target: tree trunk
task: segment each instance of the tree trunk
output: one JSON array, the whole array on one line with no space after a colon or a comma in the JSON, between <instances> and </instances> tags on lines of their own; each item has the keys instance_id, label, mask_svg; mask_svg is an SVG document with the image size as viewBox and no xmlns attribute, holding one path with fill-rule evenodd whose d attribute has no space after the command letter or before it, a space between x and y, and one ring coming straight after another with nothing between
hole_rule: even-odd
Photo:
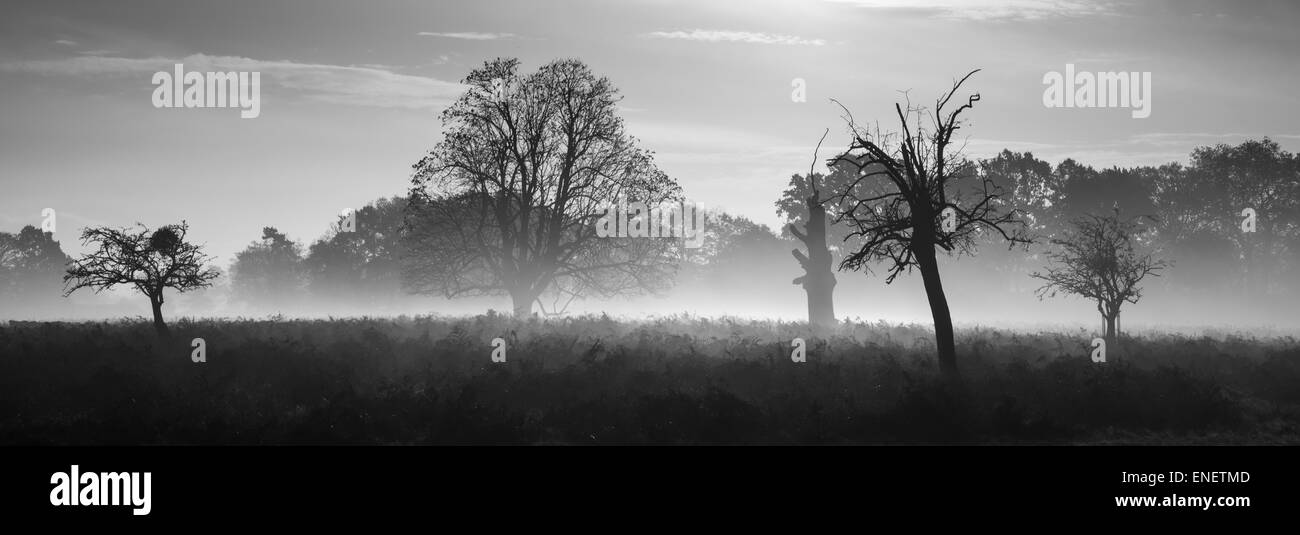
<instances>
[{"instance_id":1,"label":"tree trunk","mask_svg":"<svg viewBox=\"0 0 1300 535\"><path fill-rule=\"evenodd\" d=\"M807 295L808 319L809 324L824 327L832 327L836 323L833 300L833 291L837 282L833 274L832 257L826 242L826 219L825 210L814 196L806 200L809 211L809 220L806 234L801 232L793 225L788 226L790 231L803 242L808 251L807 257L797 250L791 251L805 271L805 275L794 280L795 284L801 284Z\"/></svg>"},{"instance_id":2,"label":"tree trunk","mask_svg":"<svg viewBox=\"0 0 1300 535\"><path fill-rule=\"evenodd\" d=\"M162 312L163 299L161 295L156 296L150 296L154 327L158 335L165 338L169 336L169 330L163 319Z\"/></svg>"},{"instance_id":3,"label":"tree trunk","mask_svg":"<svg viewBox=\"0 0 1300 535\"><path fill-rule=\"evenodd\" d=\"M1259 270L1260 283L1259 290L1259 296L1261 300L1267 300L1270 293L1271 280L1269 267L1262 267L1257 264L1255 268ZM1270 255L1274 254L1274 242L1271 221L1264 222L1263 255Z\"/></svg>"},{"instance_id":4,"label":"tree trunk","mask_svg":"<svg viewBox=\"0 0 1300 535\"><path fill-rule=\"evenodd\" d=\"M1104 336L1107 354L1117 360L1122 356L1118 338L1120 333L1119 324L1120 309L1122 301L1115 303L1107 303L1103 313L1103 317L1105 328L1105 332Z\"/></svg>"},{"instance_id":5,"label":"tree trunk","mask_svg":"<svg viewBox=\"0 0 1300 535\"><path fill-rule=\"evenodd\" d=\"M954 382L960 378L956 364L954 336L951 316L941 280L934 248L932 244L915 247L914 252L923 280L933 318L940 371L947 379Z\"/></svg>"},{"instance_id":6,"label":"tree trunk","mask_svg":"<svg viewBox=\"0 0 1300 535\"><path fill-rule=\"evenodd\" d=\"M515 318L526 318L531 316L533 304L537 297L533 292L526 290L515 290L510 292L512 300Z\"/></svg>"},{"instance_id":7,"label":"tree trunk","mask_svg":"<svg viewBox=\"0 0 1300 535\"><path fill-rule=\"evenodd\" d=\"M833 327L836 323L833 301L833 291L837 281L828 272L826 277L806 279L804 286L808 300L808 317L811 324L823 327Z\"/></svg>"},{"instance_id":8,"label":"tree trunk","mask_svg":"<svg viewBox=\"0 0 1300 535\"><path fill-rule=\"evenodd\" d=\"M1247 296L1256 297L1260 297L1259 287L1258 263L1256 259L1255 242L1252 238L1247 238L1244 248L1244 252L1246 268L1243 278L1243 294Z\"/></svg>"},{"instance_id":9,"label":"tree trunk","mask_svg":"<svg viewBox=\"0 0 1300 535\"><path fill-rule=\"evenodd\" d=\"M1104 318L1105 322L1105 333L1104 337L1106 341L1108 350L1115 346L1115 343L1117 339L1116 324L1117 314L1113 314Z\"/></svg>"}]
</instances>

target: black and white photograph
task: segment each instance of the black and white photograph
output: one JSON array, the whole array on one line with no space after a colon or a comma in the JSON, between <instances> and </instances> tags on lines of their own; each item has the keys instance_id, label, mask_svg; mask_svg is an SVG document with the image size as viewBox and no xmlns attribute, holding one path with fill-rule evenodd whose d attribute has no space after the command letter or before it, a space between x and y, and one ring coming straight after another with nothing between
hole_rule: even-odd
<instances>
[{"instance_id":1,"label":"black and white photograph","mask_svg":"<svg viewBox=\"0 0 1300 535\"><path fill-rule=\"evenodd\" d=\"M588 0L374 1L6 0L0 31L0 456L35 475L5 478L10 506L59 518L147 519L227 498L184 499L198 483L181 469L236 473L317 466L358 474L383 497L389 469L354 469L386 458L421 459L411 472L448 477L471 457L594 459L595 471L698 456L855 459L936 490L926 508L957 501L1074 492L1055 509L1179 518L1243 518L1300 497L1274 487L1300 474L1282 465L1300 435L1300 2L1275 0ZM951 455L984 483L954 482L964 499L938 492ZM1035 477L1059 467L1072 473L998 491L998 469ZM884 475L861 483L895 500ZM305 483L294 494L306 500L325 490Z\"/></svg>"}]
</instances>

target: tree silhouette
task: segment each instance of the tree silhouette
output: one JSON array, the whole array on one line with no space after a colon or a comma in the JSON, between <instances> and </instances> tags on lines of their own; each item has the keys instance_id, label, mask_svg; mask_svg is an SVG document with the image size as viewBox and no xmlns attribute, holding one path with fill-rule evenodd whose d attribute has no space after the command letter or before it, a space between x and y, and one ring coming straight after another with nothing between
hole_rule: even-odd
<instances>
[{"instance_id":1,"label":"tree silhouette","mask_svg":"<svg viewBox=\"0 0 1300 535\"><path fill-rule=\"evenodd\" d=\"M300 304L306 280L301 246L274 227L264 227L261 240L253 242L237 254L230 270L232 292L234 299L253 306L282 311Z\"/></svg>"},{"instance_id":2,"label":"tree silhouette","mask_svg":"<svg viewBox=\"0 0 1300 535\"><path fill-rule=\"evenodd\" d=\"M1036 158L1031 152L1017 153L1005 149L995 157L979 160L978 165L981 174L1006 192L1005 200L1022 215L1027 231L1037 236L1050 236L1056 229L1052 227L1055 213L1053 209L1060 202L1060 193L1063 189L1050 163Z\"/></svg>"},{"instance_id":3,"label":"tree silhouette","mask_svg":"<svg viewBox=\"0 0 1300 535\"><path fill-rule=\"evenodd\" d=\"M1058 192L1062 189L1050 163L1037 159L1031 152L1020 153L1004 150L994 157L979 160L977 164L980 175L991 181L1005 192L1004 205L1017 211L1023 223L1023 228L1035 243L1046 241L1059 230L1054 209L1059 201ZM1032 293L1036 288L1028 277L1041 263L1041 249L1031 246L1025 252L1013 248L1005 249L982 250L973 260L974 270L962 274L968 277L973 275L991 283L995 280L1010 293Z\"/></svg>"},{"instance_id":4,"label":"tree silhouette","mask_svg":"<svg viewBox=\"0 0 1300 535\"><path fill-rule=\"evenodd\" d=\"M1287 243L1295 244L1300 236L1300 156L1284 151L1275 141L1265 138L1261 140L1248 140L1236 146L1222 144L1197 148L1191 155L1192 170L1189 177L1203 200L1208 219L1217 223L1220 234L1234 244L1244 263L1242 286L1245 294L1259 300L1276 290L1272 274L1280 267ZM1247 208L1255 210L1257 231L1249 233L1241 231L1242 211Z\"/></svg>"},{"instance_id":5,"label":"tree silhouette","mask_svg":"<svg viewBox=\"0 0 1300 535\"><path fill-rule=\"evenodd\" d=\"M1151 253L1142 254L1135 250L1134 241L1144 230L1133 220L1120 219L1118 209L1109 216L1089 215L1076 220L1063 237L1051 240L1058 249L1047 254L1050 263L1046 272L1036 272L1032 276L1047 282L1037 292L1040 299L1046 296L1055 297L1058 293L1071 294L1095 300L1105 326L1104 335L1108 345L1114 345L1119 333L1117 327L1121 306L1126 302L1136 304L1143 294L1139 284L1147 275L1156 276L1167 265L1165 261L1155 259Z\"/></svg>"},{"instance_id":6,"label":"tree silhouette","mask_svg":"<svg viewBox=\"0 0 1300 535\"><path fill-rule=\"evenodd\" d=\"M66 300L59 299L62 289L62 275L70 259L62 250L59 242L53 239L53 235L28 224L16 234L0 233L0 303L22 307L24 314L31 315L43 312L55 312L57 305L67 305ZM8 312L0 309L0 313Z\"/></svg>"},{"instance_id":7,"label":"tree silhouette","mask_svg":"<svg viewBox=\"0 0 1300 535\"><path fill-rule=\"evenodd\" d=\"M802 203L806 213L803 232L793 223L787 224L786 229L806 246L807 255L797 249L790 250L805 274L794 279L792 283L803 287L807 296L809 325L827 327L835 325L833 293L836 282L832 268L832 255L827 243L828 218L818 181L821 176L814 172L818 152L826 134L818 143L803 189L807 191ZM798 179L797 174L792 180Z\"/></svg>"},{"instance_id":8,"label":"tree silhouette","mask_svg":"<svg viewBox=\"0 0 1300 535\"><path fill-rule=\"evenodd\" d=\"M680 198L680 187L655 166L652 154L639 148L617 115L618 91L607 78L597 77L579 60L559 60L546 65L533 74L520 75L516 59L497 59L470 73L463 83L471 88L443 113L444 139L414 166L408 209L408 248L403 262L404 286L417 293L439 293L447 296L509 294L517 315L527 315L543 292L556 287L573 294L631 293L662 288L671 282L676 241L661 239L603 238L597 235L595 224L604 213L604 207L621 199L655 205Z\"/></svg>"},{"instance_id":9,"label":"tree silhouette","mask_svg":"<svg viewBox=\"0 0 1300 535\"><path fill-rule=\"evenodd\" d=\"M332 297L348 303L366 302L372 305L389 305L401 295L400 260L403 254L402 235L407 202L403 196L376 200L355 211L355 229L345 232L341 215L328 234L310 245L303 263L308 275L308 288L314 298Z\"/></svg>"},{"instance_id":10,"label":"tree silhouette","mask_svg":"<svg viewBox=\"0 0 1300 535\"><path fill-rule=\"evenodd\" d=\"M952 322L937 263L937 248L950 253L972 253L978 236L986 229L999 234L1012 245L1030 243L1015 209L1006 209L1001 188L991 180L974 172L974 166L962 158L959 150L951 151L952 137L960 127L960 116L980 99L975 93L953 111L944 111L950 100L975 70L954 83L953 87L937 100L931 118L934 124L928 129L924 123L925 108L894 105L901 130L898 134L871 133L858 125L846 108L842 108L853 139L847 151L832 160L831 165L848 164L856 168L858 176L848 189L838 193L840 200L836 221L851 225L850 237L863 240L861 247L845 256L840 269L869 270L869 264L883 261L889 263L887 284L904 271L916 267L921 272L934 322L939 367L947 379L958 380Z\"/></svg>"},{"instance_id":11,"label":"tree silhouette","mask_svg":"<svg viewBox=\"0 0 1300 535\"><path fill-rule=\"evenodd\" d=\"M678 278L708 285L721 287L738 280L737 273L753 273L756 266L770 264L774 258L784 258L792 241L778 236L768 227L744 217L713 210L708 215L709 224L703 246L683 255Z\"/></svg>"},{"instance_id":12,"label":"tree silhouette","mask_svg":"<svg viewBox=\"0 0 1300 535\"><path fill-rule=\"evenodd\" d=\"M70 264L64 277L66 297L80 288L92 288L96 293L121 285L131 285L150 299L153 315L154 327L160 336L166 337L169 333L162 315L165 289L170 288L182 293L191 290L209 286L219 273L215 268L206 265L211 258L203 254L201 246L185 242L189 224L183 221L180 225L166 225L152 231L143 225L137 223L138 229L101 227L84 228L81 237L83 245L95 248Z\"/></svg>"},{"instance_id":13,"label":"tree silhouette","mask_svg":"<svg viewBox=\"0 0 1300 535\"><path fill-rule=\"evenodd\" d=\"M1058 166L1059 182L1055 185L1050 213L1056 220L1055 231L1067 231L1075 220L1088 215L1102 213L1118 208L1124 213L1137 214L1155 214L1151 185L1140 174L1128 169L1113 167L1098 171L1090 166L1080 164L1068 158Z\"/></svg>"}]
</instances>

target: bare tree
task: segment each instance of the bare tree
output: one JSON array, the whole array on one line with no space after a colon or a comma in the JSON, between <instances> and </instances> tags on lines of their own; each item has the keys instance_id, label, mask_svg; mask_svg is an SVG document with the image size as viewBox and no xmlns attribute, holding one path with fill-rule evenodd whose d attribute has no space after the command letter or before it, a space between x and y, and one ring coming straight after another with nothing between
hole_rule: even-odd
<instances>
[{"instance_id":1,"label":"bare tree","mask_svg":"<svg viewBox=\"0 0 1300 535\"><path fill-rule=\"evenodd\" d=\"M1139 284L1147 275L1156 276L1168 264L1163 260L1155 259L1151 253L1139 253L1134 246L1135 237L1143 231L1136 220L1123 220L1117 209L1112 215L1089 215L1075 220L1063 237L1050 241L1058 249L1047 254L1050 264L1045 272L1036 272L1031 276L1046 282L1037 292L1039 298L1056 296L1061 293L1075 295L1095 300L1105 326L1105 338L1109 347L1114 344L1119 334L1117 322L1122 304L1126 302L1136 304L1142 295Z\"/></svg>"},{"instance_id":2,"label":"bare tree","mask_svg":"<svg viewBox=\"0 0 1300 535\"><path fill-rule=\"evenodd\" d=\"M655 166L651 153L639 148L617 115L618 91L608 79L596 76L578 60L554 61L530 75L520 75L516 59L497 59L474 71L463 82L471 88L441 115L446 137L414 167L407 224L408 245L403 270L404 286L415 293L439 293L447 296L509 294L517 315L527 315L544 291L559 289L562 294L613 294L651 291L668 286L675 266L676 243L670 240L600 237L595 227L608 205L623 200L653 205L680 198L680 187Z\"/></svg>"},{"instance_id":3,"label":"bare tree","mask_svg":"<svg viewBox=\"0 0 1300 535\"><path fill-rule=\"evenodd\" d=\"M84 228L81 237L83 245L96 248L70 263L64 278L66 296L81 288L92 288L96 293L121 285L132 285L150 299L155 329L160 336L167 337L168 329L163 319L164 290L170 288L182 293L211 285L211 281L220 275L214 267L205 265L212 259L201 252L203 247L186 242L188 224L184 221L179 225L166 225L153 231L138 223L138 229L101 227Z\"/></svg>"},{"instance_id":4,"label":"bare tree","mask_svg":"<svg viewBox=\"0 0 1300 535\"><path fill-rule=\"evenodd\" d=\"M837 282L833 273L831 252L827 244L827 227L828 219L818 183L820 176L814 172L817 154L825 137L825 133L815 149L813 162L806 179L807 196L802 200L807 213L804 232L793 223L787 224L787 230L804 244L808 251L806 255L796 248L790 251L804 271L804 275L794 279L792 284L801 285L807 294L809 324L825 327L833 326L836 322L834 310L833 291Z\"/></svg>"},{"instance_id":5,"label":"bare tree","mask_svg":"<svg viewBox=\"0 0 1300 535\"><path fill-rule=\"evenodd\" d=\"M987 230L998 234L1012 246L1030 243L1016 209L1007 209L1000 186L982 175L952 147L952 137L960 127L960 113L972 108L980 97L975 93L954 110L945 111L950 100L975 70L954 83L953 87L937 100L932 114L920 107L894 105L901 132L894 134L871 133L857 124L848 110L841 105L853 139L849 149L831 161L831 166L852 165L859 175L839 196L837 221L851 225L850 239L861 239L862 246L846 255L839 268L868 270L871 263L888 262L888 284L902 272L916 266L921 273L934 322L939 366L946 378L958 380L952 322L937 263L937 248L950 253L972 253L978 236ZM929 114L933 125L927 128L923 120Z\"/></svg>"}]
</instances>

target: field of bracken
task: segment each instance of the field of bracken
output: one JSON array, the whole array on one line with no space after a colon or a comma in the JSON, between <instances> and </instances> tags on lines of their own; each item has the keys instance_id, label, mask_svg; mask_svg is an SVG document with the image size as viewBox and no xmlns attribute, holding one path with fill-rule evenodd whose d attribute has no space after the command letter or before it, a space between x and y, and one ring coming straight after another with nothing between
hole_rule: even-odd
<instances>
[{"instance_id":1,"label":"field of bracken","mask_svg":"<svg viewBox=\"0 0 1300 535\"><path fill-rule=\"evenodd\" d=\"M803 324L689 317L628 321L595 316L526 320L492 314L475 317L307 320L183 320L172 325L172 341L159 343L148 321L0 324L0 444L543 444L736 443L757 444L1000 443L1300 443L1300 345L1294 337L1147 335L1123 338L1104 365L1089 360L1088 334L966 329L957 332L957 352L965 384L955 389L939 381L930 329L923 326L847 322L817 338ZM791 362L791 339L807 339L807 362ZM191 362L193 338L205 339L206 363ZM492 339L506 340L506 363L492 362Z\"/></svg>"}]
</instances>

